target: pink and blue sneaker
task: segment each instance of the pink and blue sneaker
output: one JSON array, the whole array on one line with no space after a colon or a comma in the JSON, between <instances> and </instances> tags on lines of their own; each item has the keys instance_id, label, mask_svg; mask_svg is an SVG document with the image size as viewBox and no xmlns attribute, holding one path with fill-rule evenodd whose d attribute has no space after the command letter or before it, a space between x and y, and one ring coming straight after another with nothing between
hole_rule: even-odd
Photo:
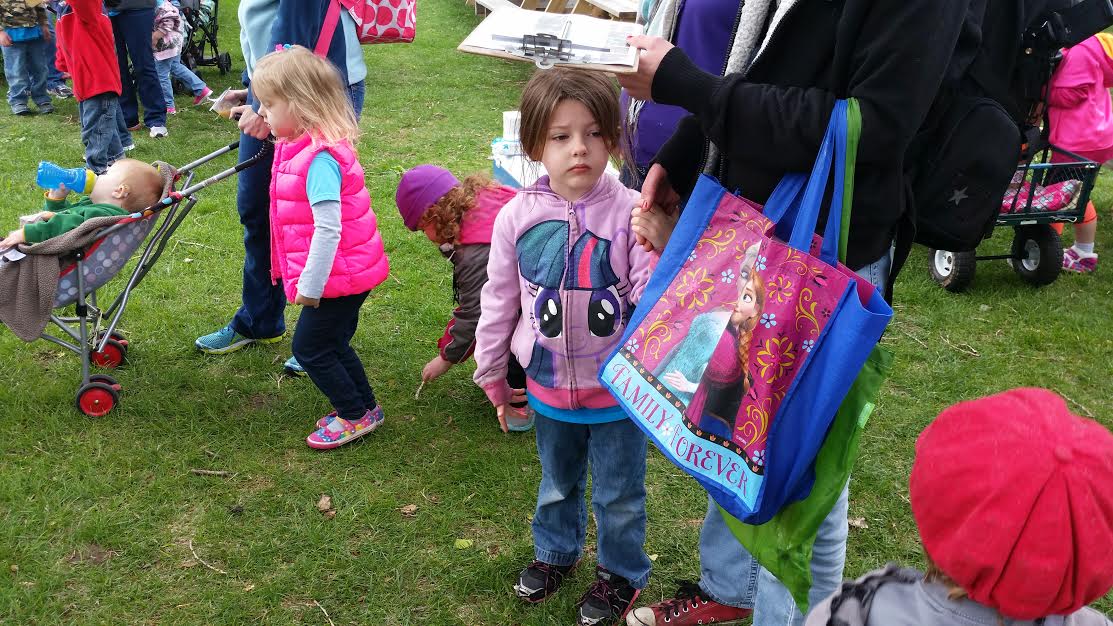
<instances>
[{"instance_id":1,"label":"pink and blue sneaker","mask_svg":"<svg viewBox=\"0 0 1113 626\"><path fill-rule=\"evenodd\" d=\"M1089 273L1095 271L1098 259L1097 253L1086 253L1078 250L1073 246L1064 252L1063 263L1063 270L1076 273Z\"/></svg>"},{"instance_id":2,"label":"pink and blue sneaker","mask_svg":"<svg viewBox=\"0 0 1113 626\"><path fill-rule=\"evenodd\" d=\"M348 443L377 429L385 420L381 407L377 406L373 410L369 410L358 420L349 421L339 417L332 413L318 421L319 428L306 438L307 446L316 449L332 449Z\"/></svg>"}]
</instances>

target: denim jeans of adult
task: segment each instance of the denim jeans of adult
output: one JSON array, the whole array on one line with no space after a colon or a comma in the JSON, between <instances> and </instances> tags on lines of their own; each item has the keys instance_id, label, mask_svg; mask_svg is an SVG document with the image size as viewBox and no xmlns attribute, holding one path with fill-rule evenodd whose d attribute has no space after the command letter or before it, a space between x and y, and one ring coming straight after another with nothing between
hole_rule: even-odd
<instances>
[{"instance_id":1,"label":"denim jeans of adult","mask_svg":"<svg viewBox=\"0 0 1113 626\"><path fill-rule=\"evenodd\" d=\"M629 419L599 424L578 424L560 421L536 413L535 421L537 448L543 470L532 527L536 559L555 565L570 565L580 560L586 535L588 518L584 500L589 466L592 480L592 506L597 527L597 563L605 569L629 580L634 587L643 588L647 582L652 564L644 551L646 523L646 501L645 480L647 441L645 434Z\"/></svg>"},{"instance_id":2,"label":"denim jeans of adult","mask_svg":"<svg viewBox=\"0 0 1113 626\"><path fill-rule=\"evenodd\" d=\"M293 354L313 382L327 398L340 417L349 420L358 420L366 410L376 407L376 400L367 378L362 362L349 343L357 330L360 308L370 292L334 298L321 298L318 308L304 306L298 320L292 343Z\"/></svg>"},{"instance_id":3,"label":"denim jeans of adult","mask_svg":"<svg viewBox=\"0 0 1113 626\"><path fill-rule=\"evenodd\" d=\"M14 43L10 46L1 48L3 56L5 77L9 84L8 103L14 108L28 105L28 96L37 106L51 103L51 98L46 90L47 71L46 58L47 42L42 38Z\"/></svg>"},{"instance_id":4,"label":"denim jeans of adult","mask_svg":"<svg viewBox=\"0 0 1113 626\"><path fill-rule=\"evenodd\" d=\"M166 105L154 60L151 34L154 22L154 8L125 10L111 18L122 85L122 90L119 100L128 127L139 123L137 95L144 108L144 124L149 128L166 125ZM130 56L131 69L128 62ZM132 73L134 69L134 83Z\"/></svg>"},{"instance_id":5,"label":"denim jeans of adult","mask_svg":"<svg viewBox=\"0 0 1113 626\"><path fill-rule=\"evenodd\" d=\"M349 98L352 104L357 117L360 117L363 107L365 99L365 81L360 81L354 84L348 86L348 92Z\"/></svg>"},{"instance_id":6,"label":"denim jeans of adult","mask_svg":"<svg viewBox=\"0 0 1113 626\"><path fill-rule=\"evenodd\" d=\"M242 301L230 324L233 330L248 338L261 339L276 337L283 334L285 327L283 315L286 299L280 286L272 284L270 274L269 192L271 179L272 155L267 155L256 164L241 171L237 179L237 208L244 231L245 260L243 270ZM244 162L263 150L265 143L241 132L239 148L239 162ZM362 100L353 103L358 118L362 109Z\"/></svg>"},{"instance_id":7,"label":"denim jeans of adult","mask_svg":"<svg viewBox=\"0 0 1113 626\"><path fill-rule=\"evenodd\" d=\"M206 86L205 82L180 62L180 55L173 57L155 61L157 71L164 98L168 108L173 107L175 103L173 90L172 77L181 81L194 96L200 95L204 90Z\"/></svg>"},{"instance_id":8,"label":"denim jeans of adult","mask_svg":"<svg viewBox=\"0 0 1113 626\"><path fill-rule=\"evenodd\" d=\"M113 93L104 93L79 102L78 107L81 123L82 141L85 147L86 166L99 175L104 173L110 165L124 155L123 148L131 143L130 134L124 126L123 117L119 109L117 96Z\"/></svg>"},{"instance_id":9,"label":"denim jeans of adult","mask_svg":"<svg viewBox=\"0 0 1113 626\"><path fill-rule=\"evenodd\" d=\"M61 86L65 84L64 76L62 72L57 69L55 65L56 52L55 33L55 26L56 18L54 13L48 10L47 12L49 19L49 27L51 34L51 39L46 42L47 46L47 88L52 89Z\"/></svg>"},{"instance_id":10,"label":"denim jeans of adult","mask_svg":"<svg viewBox=\"0 0 1113 626\"><path fill-rule=\"evenodd\" d=\"M701 531L700 544L701 576L700 587L713 601L732 606L754 608L753 626L800 626L804 618L785 586L757 563L731 533L713 499L708 497L708 508ZM834 592L842 582L848 529L847 515L849 490L847 485L843 489L834 507L820 525L810 564L813 584L808 594L809 605L814 606ZM882 258L856 271L880 289L884 288L891 265L891 253L886 253Z\"/></svg>"}]
</instances>

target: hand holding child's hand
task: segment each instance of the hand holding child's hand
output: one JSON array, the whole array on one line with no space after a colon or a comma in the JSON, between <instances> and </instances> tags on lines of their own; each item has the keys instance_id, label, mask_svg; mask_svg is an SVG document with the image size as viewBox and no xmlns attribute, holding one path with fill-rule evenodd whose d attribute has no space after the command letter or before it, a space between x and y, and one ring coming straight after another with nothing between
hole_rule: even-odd
<instances>
[{"instance_id":1,"label":"hand holding child's hand","mask_svg":"<svg viewBox=\"0 0 1113 626\"><path fill-rule=\"evenodd\" d=\"M679 212L675 211L669 212L659 206L654 205L646 209L639 209L634 212L631 221L632 228L640 243L646 251L662 251L667 243L679 218Z\"/></svg>"},{"instance_id":2,"label":"hand holding child's hand","mask_svg":"<svg viewBox=\"0 0 1113 626\"><path fill-rule=\"evenodd\" d=\"M23 229L20 229L11 231L3 240L0 240L0 249L12 248L19 244L22 244L26 242L25 235Z\"/></svg>"},{"instance_id":3,"label":"hand holding child's hand","mask_svg":"<svg viewBox=\"0 0 1113 626\"><path fill-rule=\"evenodd\" d=\"M293 304L297 305L301 305L310 307L315 308L319 308L320 299L310 298L306 297L299 293L298 293Z\"/></svg>"},{"instance_id":4,"label":"hand holding child's hand","mask_svg":"<svg viewBox=\"0 0 1113 626\"><path fill-rule=\"evenodd\" d=\"M510 404L502 404L496 406L497 415L501 430L505 433L509 433L506 415L509 410L510 412Z\"/></svg>"},{"instance_id":5,"label":"hand holding child's hand","mask_svg":"<svg viewBox=\"0 0 1113 626\"><path fill-rule=\"evenodd\" d=\"M0 47L9 47L13 45L13 42L10 36L6 32L6 31L0 28Z\"/></svg>"},{"instance_id":6,"label":"hand holding child's hand","mask_svg":"<svg viewBox=\"0 0 1113 626\"><path fill-rule=\"evenodd\" d=\"M454 365L449 361L444 359L439 355L427 363L422 370L422 378L423 382L431 382L445 373Z\"/></svg>"},{"instance_id":7,"label":"hand holding child's hand","mask_svg":"<svg viewBox=\"0 0 1113 626\"><path fill-rule=\"evenodd\" d=\"M63 184L59 184L58 188L49 190L45 193L48 199L58 201L64 200L71 191ZM50 219L42 214L50 212L43 212L39 214L44 219Z\"/></svg>"}]
</instances>

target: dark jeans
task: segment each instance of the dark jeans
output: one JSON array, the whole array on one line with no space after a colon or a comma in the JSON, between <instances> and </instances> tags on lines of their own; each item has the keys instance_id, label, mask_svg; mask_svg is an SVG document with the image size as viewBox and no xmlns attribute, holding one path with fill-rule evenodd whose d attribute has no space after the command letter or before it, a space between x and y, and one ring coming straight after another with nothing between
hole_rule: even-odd
<instances>
[{"instance_id":1,"label":"dark jeans","mask_svg":"<svg viewBox=\"0 0 1113 626\"><path fill-rule=\"evenodd\" d=\"M269 195L271 177L272 157L268 156L255 165L240 172L238 176L237 207L244 230L245 255L243 272L242 303L230 324L233 330L248 338L264 339L280 336L285 330L283 314L286 301L282 288L272 284L270 277L270 250ZM248 160L263 148L264 142L240 133L239 162ZM350 87L349 91L358 119L363 103L363 81Z\"/></svg>"},{"instance_id":2,"label":"dark jeans","mask_svg":"<svg viewBox=\"0 0 1113 626\"><path fill-rule=\"evenodd\" d=\"M119 100L125 120L129 127L139 123L137 95L144 108L144 124L149 128L166 126L166 105L153 56L152 35L155 8L127 10L111 17L122 84L122 90ZM129 70L128 63L129 55L134 69L135 83Z\"/></svg>"},{"instance_id":3,"label":"dark jeans","mask_svg":"<svg viewBox=\"0 0 1113 626\"><path fill-rule=\"evenodd\" d=\"M347 420L358 420L366 411L375 407L377 403L360 359L350 344L357 328L360 308L370 292L336 298L321 298L318 308L304 307L298 320L292 342L293 354L313 382L326 396L340 417Z\"/></svg>"},{"instance_id":4,"label":"dark jeans","mask_svg":"<svg viewBox=\"0 0 1113 626\"><path fill-rule=\"evenodd\" d=\"M85 156L87 167L99 175L104 173L112 163L123 157L124 147L133 143L119 108L117 95L111 93L104 93L77 103L81 122L82 141L85 147Z\"/></svg>"}]
</instances>

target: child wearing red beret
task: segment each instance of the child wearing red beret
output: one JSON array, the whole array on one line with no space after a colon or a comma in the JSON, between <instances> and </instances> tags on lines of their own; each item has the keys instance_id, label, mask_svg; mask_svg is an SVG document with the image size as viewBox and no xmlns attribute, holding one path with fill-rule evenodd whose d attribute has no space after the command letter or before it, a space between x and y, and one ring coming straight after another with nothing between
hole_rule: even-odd
<instances>
[{"instance_id":1,"label":"child wearing red beret","mask_svg":"<svg viewBox=\"0 0 1113 626\"><path fill-rule=\"evenodd\" d=\"M928 560L927 572L891 565L848 583L809 613L806 626L910 626L914 625L1009 626L1113 626L1113 622L1087 606L1113 588L1113 435L1099 423L1070 414L1062 398L1044 389L1018 389L949 407L919 435L910 482L911 507Z\"/></svg>"}]
</instances>

